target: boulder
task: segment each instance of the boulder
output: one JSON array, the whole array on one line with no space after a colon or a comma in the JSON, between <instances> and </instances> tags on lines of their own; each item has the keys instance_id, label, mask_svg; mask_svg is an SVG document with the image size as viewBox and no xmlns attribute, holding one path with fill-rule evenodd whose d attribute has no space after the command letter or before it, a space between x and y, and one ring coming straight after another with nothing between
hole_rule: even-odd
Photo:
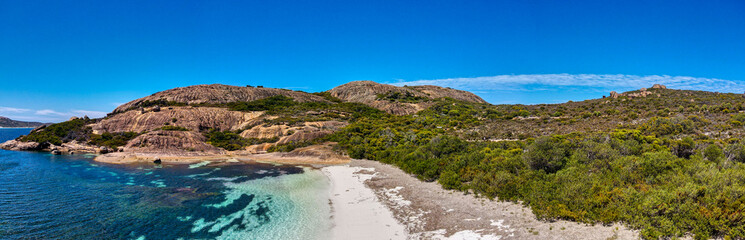
<instances>
[{"instance_id":1,"label":"boulder","mask_svg":"<svg viewBox=\"0 0 745 240\"><path fill-rule=\"evenodd\" d=\"M654 89L666 89L666 86L664 85L659 84L655 84L651 87Z\"/></svg>"},{"instance_id":2,"label":"boulder","mask_svg":"<svg viewBox=\"0 0 745 240\"><path fill-rule=\"evenodd\" d=\"M39 150L42 148L41 144L40 144L36 142L23 142L15 140L9 140L4 143L0 144L0 149L3 149L15 151L32 151Z\"/></svg>"}]
</instances>

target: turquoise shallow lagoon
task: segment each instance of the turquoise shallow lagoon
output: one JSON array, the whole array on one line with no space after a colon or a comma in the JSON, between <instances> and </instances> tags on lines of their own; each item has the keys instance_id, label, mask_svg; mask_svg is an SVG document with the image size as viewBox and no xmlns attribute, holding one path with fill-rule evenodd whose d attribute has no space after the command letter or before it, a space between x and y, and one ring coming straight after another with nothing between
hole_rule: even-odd
<instances>
[{"instance_id":1,"label":"turquoise shallow lagoon","mask_svg":"<svg viewBox=\"0 0 745 240\"><path fill-rule=\"evenodd\" d=\"M325 239L331 227L327 180L320 171L291 166L264 164L214 166L205 164L173 166L139 165L112 165L93 162L91 155L76 155L56 156L47 153L0 151L0 239ZM0 129L0 142L28 133L29 129Z\"/></svg>"}]
</instances>

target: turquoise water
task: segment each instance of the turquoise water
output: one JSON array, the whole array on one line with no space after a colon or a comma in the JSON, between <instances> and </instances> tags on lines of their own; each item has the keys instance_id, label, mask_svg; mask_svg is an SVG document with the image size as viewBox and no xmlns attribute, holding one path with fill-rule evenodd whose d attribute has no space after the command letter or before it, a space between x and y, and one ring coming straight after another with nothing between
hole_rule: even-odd
<instances>
[{"instance_id":1,"label":"turquoise water","mask_svg":"<svg viewBox=\"0 0 745 240\"><path fill-rule=\"evenodd\" d=\"M91 155L56 156L47 153L0 151L0 239L324 239L330 227L327 183L320 171L293 166L279 166L267 164L233 165L198 164L160 167L152 164L134 165L113 165L94 162ZM28 133L29 129L0 129L0 142Z\"/></svg>"}]
</instances>

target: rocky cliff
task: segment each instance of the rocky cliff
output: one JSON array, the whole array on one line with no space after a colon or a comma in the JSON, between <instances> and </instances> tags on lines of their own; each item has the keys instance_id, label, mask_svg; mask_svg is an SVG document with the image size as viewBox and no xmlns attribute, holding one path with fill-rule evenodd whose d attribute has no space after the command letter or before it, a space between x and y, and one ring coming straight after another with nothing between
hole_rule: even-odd
<instances>
[{"instance_id":1,"label":"rocky cliff","mask_svg":"<svg viewBox=\"0 0 745 240\"><path fill-rule=\"evenodd\" d=\"M463 101L479 103L487 103L483 99L470 92L435 86L414 86L400 87L368 81L355 81L334 88L328 91L333 96L347 102L356 102L365 104L393 114L403 115L415 113L432 105L432 100L447 97Z\"/></svg>"}]
</instances>

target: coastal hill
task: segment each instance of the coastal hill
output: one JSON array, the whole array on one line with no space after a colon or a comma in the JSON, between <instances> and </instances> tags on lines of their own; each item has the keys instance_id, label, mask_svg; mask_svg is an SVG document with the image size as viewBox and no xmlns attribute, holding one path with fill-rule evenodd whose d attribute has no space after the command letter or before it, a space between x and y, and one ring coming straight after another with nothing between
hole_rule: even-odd
<instances>
[{"instance_id":1,"label":"coastal hill","mask_svg":"<svg viewBox=\"0 0 745 240\"><path fill-rule=\"evenodd\" d=\"M6 117L4 117L0 116L0 128L27 128L38 127L44 125L44 123L36 122L28 122L13 120Z\"/></svg>"},{"instance_id":2,"label":"coastal hill","mask_svg":"<svg viewBox=\"0 0 745 240\"><path fill-rule=\"evenodd\" d=\"M318 96L302 92L298 92L289 90L248 86L244 87L216 84L209 85L199 85L176 88L156 93L149 96L131 101L116 108L113 112L118 113L125 112L134 108L158 105L175 104L221 104L235 102L247 102L266 98L279 95L289 97L298 102L326 102L323 98Z\"/></svg>"},{"instance_id":3,"label":"coastal hill","mask_svg":"<svg viewBox=\"0 0 745 240\"><path fill-rule=\"evenodd\" d=\"M745 238L745 159L745 97L741 94L669 89L662 85L644 86L637 90L620 93L614 92L594 99L556 104L520 105L493 105L468 92L433 86L394 86L365 81L348 83L325 92L314 93L247 86L203 85L166 90L122 105L102 119L76 118L36 129L29 134L0 145L3 149L49 151L55 154L100 153L96 161L115 163L179 163L209 160L220 161L267 160L285 163L336 164L353 159L368 159L393 165L423 181L437 181L443 188L457 190L487 198L519 202L530 207L537 218L549 220L561 219L589 223L622 223L638 231L641 237L647 239L693 236L698 239L719 238Z\"/></svg>"},{"instance_id":4,"label":"coastal hill","mask_svg":"<svg viewBox=\"0 0 745 240\"><path fill-rule=\"evenodd\" d=\"M390 85L376 83L371 81L355 81L334 88L328 91L332 96L347 102L353 102L362 103L389 113L402 115L415 113L433 105L432 99L450 98L462 101L477 103L487 103L483 99L470 92L428 85L422 86L412 86L398 87Z\"/></svg>"}]
</instances>

